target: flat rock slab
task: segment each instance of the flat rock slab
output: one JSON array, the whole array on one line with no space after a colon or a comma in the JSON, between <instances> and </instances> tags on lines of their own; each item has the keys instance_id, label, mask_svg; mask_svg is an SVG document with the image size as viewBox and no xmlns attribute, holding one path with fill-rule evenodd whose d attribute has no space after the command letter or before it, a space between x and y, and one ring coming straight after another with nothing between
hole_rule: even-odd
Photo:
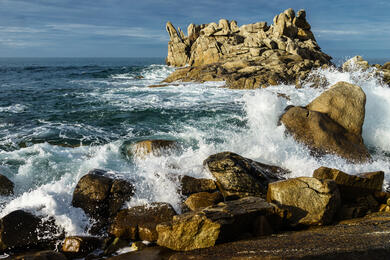
<instances>
[{"instance_id":1,"label":"flat rock slab","mask_svg":"<svg viewBox=\"0 0 390 260\"><path fill-rule=\"evenodd\" d=\"M273 259L389 259L390 247L390 213L375 213L364 218L345 221L337 225L295 232L291 232L250 240L228 243L215 246L210 248L194 250L190 252L177 253L169 258L170 260L183 259Z\"/></svg>"}]
</instances>

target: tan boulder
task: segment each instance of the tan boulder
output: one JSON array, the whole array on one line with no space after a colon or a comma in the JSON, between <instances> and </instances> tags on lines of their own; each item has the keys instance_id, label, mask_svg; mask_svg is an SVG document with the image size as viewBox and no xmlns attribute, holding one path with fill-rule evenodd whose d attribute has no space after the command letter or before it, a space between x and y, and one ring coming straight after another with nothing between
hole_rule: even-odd
<instances>
[{"instance_id":1,"label":"tan boulder","mask_svg":"<svg viewBox=\"0 0 390 260\"><path fill-rule=\"evenodd\" d=\"M288 219L288 223L293 226L300 224L305 225L323 225L331 223L334 215L340 205L340 196L338 188L335 182L331 180L319 180L315 178L305 177L291 179L270 183L268 187L267 201L275 204L282 209L288 210L291 214Z\"/></svg>"},{"instance_id":2,"label":"tan boulder","mask_svg":"<svg viewBox=\"0 0 390 260\"><path fill-rule=\"evenodd\" d=\"M356 135L361 135L365 114L366 95L360 87L346 82L338 82L311 102L306 108L312 111L320 112L327 115L336 122L346 129L347 131Z\"/></svg>"},{"instance_id":3,"label":"tan boulder","mask_svg":"<svg viewBox=\"0 0 390 260\"><path fill-rule=\"evenodd\" d=\"M184 195L190 195L194 193L205 192L211 192L216 191L217 188L214 180L202 178L198 179L190 176L185 175L180 179L181 185L181 193Z\"/></svg>"},{"instance_id":4,"label":"tan boulder","mask_svg":"<svg viewBox=\"0 0 390 260\"><path fill-rule=\"evenodd\" d=\"M80 236L69 236L71 237L66 237L63 243L62 248L62 252L63 252L68 256L74 258L80 258L85 257L90 253L96 249L101 248L103 244L103 239L101 238L96 237Z\"/></svg>"},{"instance_id":5,"label":"tan boulder","mask_svg":"<svg viewBox=\"0 0 390 260\"><path fill-rule=\"evenodd\" d=\"M281 118L281 122L285 125L287 130L293 135L295 139L307 145L314 152L319 155L329 153L336 154L349 160L357 162L366 162L371 158L361 136L365 113L365 108L366 96L360 87L344 82L339 82L323 93L309 104L306 108L300 107L288 107Z\"/></svg>"},{"instance_id":6,"label":"tan boulder","mask_svg":"<svg viewBox=\"0 0 390 260\"><path fill-rule=\"evenodd\" d=\"M157 226L158 237L157 244L178 251L186 251L201 248L212 247L218 242L223 242L237 240L242 235L248 233L254 235L263 235L268 234L273 231L269 225L267 217L272 218L274 212L273 207L264 200L257 197L247 197L233 201L229 201L205 208L199 211L191 212L173 217L172 221L163 223Z\"/></svg>"},{"instance_id":7,"label":"tan boulder","mask_svg":"<svg viewBox=\"0 0 390 260\"><path fill-rule=\"evenodd\" d=\"M140 158L142 158L148 155L159 156L165 155L174 150L177 148L177 143L176 141L168 140L143 140L145 141L140 141L130 145L130 146L126 147L127 153L129 155L134 155Z\"/></svg>"},{"instance_id":8,"label":"tan boulder","mask_svg":"<svg viewBox=\"0 0 390 260\"><path fill-rule=\"evenodd\" d=\"M320 167L314 171L313 176L318 179L330 179L335 181L339 188L342 200L353 200L359 197L367 196L369 194L373 194L376 192L380 192L382 189L384 177L384 172L382 171L363 173L356 175L351 175L336 169L329 168L325 167Z\"/></svg>"},{"instance_id":9,"label":"tan boulder","mask_svg":"<svg viewBox=\"0 0 390 260\"><path fill-rule=\"evenodd\" d=\"M195 193L191 195L185 200L185 204L190 210L194 211L198 209L214 205L224 200L222 194L219 192L210 193L208 192L198 192L200 193Z\"/></svg>"}]
</instances>

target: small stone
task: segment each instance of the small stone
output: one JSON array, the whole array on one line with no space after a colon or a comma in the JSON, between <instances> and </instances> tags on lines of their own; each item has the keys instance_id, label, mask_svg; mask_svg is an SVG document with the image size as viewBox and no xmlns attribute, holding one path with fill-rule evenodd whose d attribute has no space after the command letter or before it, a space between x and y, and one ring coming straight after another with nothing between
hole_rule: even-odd
<instances>
[{"instance_id":1,"label":"small stone","mask_svg":"<svg viewBox=\"0 0 390 260\"><path fill-rule=\"evenodd\" d=\"M96 249L101 247L102 245L103 240L102 239L97 237L79 236L72 236L70 237L66 237L63 244L62 249L63 252L72 257L77 257L79 258L87 256L90 253Z\"/></svg>"},{"instance_id":2,"label":"small stone","mask_svg":"<svg viewBox=\"0 0 390 260\"><path fill-rule=\"evenodd\" d=\"M0 174L0 195L8 196L13 194L14 184L13 182L9 180L6 176Z\"/></svg>"}]
</instances>

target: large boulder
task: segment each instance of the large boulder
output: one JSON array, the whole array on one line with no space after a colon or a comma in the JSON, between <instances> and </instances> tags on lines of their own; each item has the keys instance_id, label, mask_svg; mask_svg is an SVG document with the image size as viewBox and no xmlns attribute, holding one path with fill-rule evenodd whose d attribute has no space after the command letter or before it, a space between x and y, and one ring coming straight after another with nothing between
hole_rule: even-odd
<instances>
[{"instance_id":1,"label":"large boulder","mask_svg":"<svg viewBox=\"0 0 390 260\"><path fill-rule=\"evenodd\" d=\"M208 192L202 192L198 193L195 193L191 195L186 199L184 203L189 209L193 211L202 208L214 205L218 203L223 201L224 199L221 193L219 192L210 193Z\"/></svg>"},{"instance_id":2,"label":"large boulder","mask_svg":"<svg viewBox=\"0 0 390 260\"><path fill-rule=\"evenodd\" d=\"M368 62L365 60L360 56L354 56L354 57L346 61L342 66L343 71L348 72L356 70L366 70L370 67Z\"/></svg>"},{"instance_id":3,"label":"large boulder","mask_svg":"<svg viewBox=\"0 0 390 260\"><path fill-rule=\"evenodd\" d=\"M57 241L63 238L64 234L62 229L56 225L53 218L42 218L22 210L18 210L10 213L0 219L0 252L21 249L25 250L37 248L54 249Z\"/></svg>"},{"instance_id":4,"label":"large boulder","mask_svg":"<svg viewBox=\"0 0 390 260\"><path fill-rule=\"evenodd\" d=\"M11 195L13 194L14 184L13 182L9 180L6 176L0 174L0 195Z\"/></svg>"},{"instance_id":5,"label":"large boulder","mask_svg":"<svg viewBox=\"0 0 390 260\"><path fill-rule=\"evenodd\" d=\"M177 148L177 143L176 141L168 140L163 140L158 139L154 140L145 140L136 142L128 146L125 147L127 155L131 156L135 156L139 158L143 158L146 156L151 155L156 156L160 156L168 154Z\"/></svg>"},{"instance_id":6,"label":"large boulder","mask_svg":"<svg viewBox=\"0 0 390 260\"><path fill-rule=\"evenodd\" d=\"M172 206L166 203L153 203L149 205L138 206L127 209L124 209L118 212L111 224L109 229L109 233L114 236L122 239L135 240L156 241L157 237L156 226L163 222L170 221L176 213L172 207Z\"/></svg>"},{"instance_id":7,"label":"large boulder","mask_svg":"<svg viewBox=\"0 0 390 260\"><path fill-rule=\"evenodd\" d=\"M188 36L168 22L167 29L170 39L168 46L167 64L178 67L189 66L179 69L174 72L164 81L169 83L175 81L225 81L228 88L250 89L283 83L297 84L308 76L311 69L330 65L331 57L322 52L316 41L309 24L306 19L306 11L300 10L296 14L291 8L274 17L274 24L270 26L265 22L259 22L238 27L236 22L222 19L218 23L212 23L201 25L195 25L191 24L188 28ZM245 66L232 66L235 62L248 64Z\"/></svg>"},{"instance_id":8,"label":"large boulder","mask_svg":"<svg viewBox=\"0 0 390 260\"><path fill-rule=\"evenodd\" d=\"M134 185L127 181L122 179L115 179L104 170L94 169L80 179L76 186L73 194L72 205L83 209L89 216L97 221L93 232L97 231L106 225L108 218L114 216L121 207L124 202L129 200L134 193Z\"/></svg>"},{"instance_id":9,"label":"large boulder","mask_svg":"<svg viewBox=\"0 0 390 260\"><path fill-rule=\"evenodd\" d=\"M212 247L218 242L223 242L237 240L242 236L247 234L258 235L264 235L273 232L272 228L269 224L267 217L273 218L274 208L264 200L258 197L248 197L233 201L230 201L213 206L208 207L201 210L180 215L173 217L172 221L163 223L157 226L158 237L157 244L174 250L185 251L201 248Z\"/></svg>"},{"instance_id":10,"label":"large boulder","mask_svg":"<svg viewBox=\"0 0 390 260\"><path fill-rule=\"evenodd\" d=\"M180 179L181 185L181 192L182 194L187 196L194 193L205 192L211 192L216 190L217 188L214 180L202 178L198 179L187 175L185 175Z\"/></svg>"},{"instance_id":11,"label":"large boulder","mask_svg":"<svg viewBox=\"0 0 390 260\"><path fill-rule=\"evenodd\" d=\"M260 163L231 152L223 152L209 156L203 163L205 168L216 178L217 185L225 199L232 199L250 196L264 196L267 192L267 187L270 182L276 181L282 179L284 175L289 172L277 166L272 166Z\"/></svg>"},{"instance_id":12,"label":"large boulder","mask_svg":"<svg viewBox=\"0 0 390 260\"><path fill-rule=\"evenodd\" d=\"M296 140L305 144L314 152L319 155L328 153L335 154L355 162L367 162L371 157L364 143L361 135L365 112L365 95L360 87L344 82L339 82L326 91L314 100L306 107L299 107L289 106L281 117L281 121Z\"/></svg>"},{"instance_id":13,"label":"large boulder","mask_svg":"<svg viewBox=\"0 0 390 260\"><path fill-rule=\"evenodd\" d=\"M334 180L338 186L340 191L341 198L344 200L353 200L359 197L362 197L370 194L374 194L381 191L382 189L384 178L384 172L382 171L363 173L356 175L351 175L339 170L326 167L320 167L314 171L313 176L315 178L324 180L327 179Z\"/></svg>"},{"instance_id":14,"label":"large boulder","mask_svg":"<svg viewBox=\"0 0 390 260\"><path fill-rule=\"evenodd\" d=\"M276 204L279 208L287 210L290 214L288 218L288 224L292 226L303 225L323 225L331 223L333 217L340 205L340 194L336 183L332 180L319 180L315 178L307 177L300 177L276 182L269 184L267 196L267 201Z\"/></svg>"}]
</instances>

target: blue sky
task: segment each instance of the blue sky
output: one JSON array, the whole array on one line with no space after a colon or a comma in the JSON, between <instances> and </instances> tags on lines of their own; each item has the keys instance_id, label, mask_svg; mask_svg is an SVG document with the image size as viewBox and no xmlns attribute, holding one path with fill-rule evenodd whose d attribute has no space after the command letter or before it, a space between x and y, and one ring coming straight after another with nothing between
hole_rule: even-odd
<instances>
[{"instance_id":1,"label":"blue sky","mask_svg":"<svg viewBox=\"0 0 390 260\"><path fill-rule=\"evenodd\" d=\"M349 56L360 54L366 57L390 57L390 0L384 0L310 0L217 0L76 0L0 0L0 57L166 57L168 36L165 30L165 23L169 20L176 26L186 29L189 23L208 23L223 18L236 20L239 25L261 21L271 23L275 15L290 7L296 10L303 8L307 10L307 18L318 41L323 50L333 56Z\"/></svg>"}]
</instances>

